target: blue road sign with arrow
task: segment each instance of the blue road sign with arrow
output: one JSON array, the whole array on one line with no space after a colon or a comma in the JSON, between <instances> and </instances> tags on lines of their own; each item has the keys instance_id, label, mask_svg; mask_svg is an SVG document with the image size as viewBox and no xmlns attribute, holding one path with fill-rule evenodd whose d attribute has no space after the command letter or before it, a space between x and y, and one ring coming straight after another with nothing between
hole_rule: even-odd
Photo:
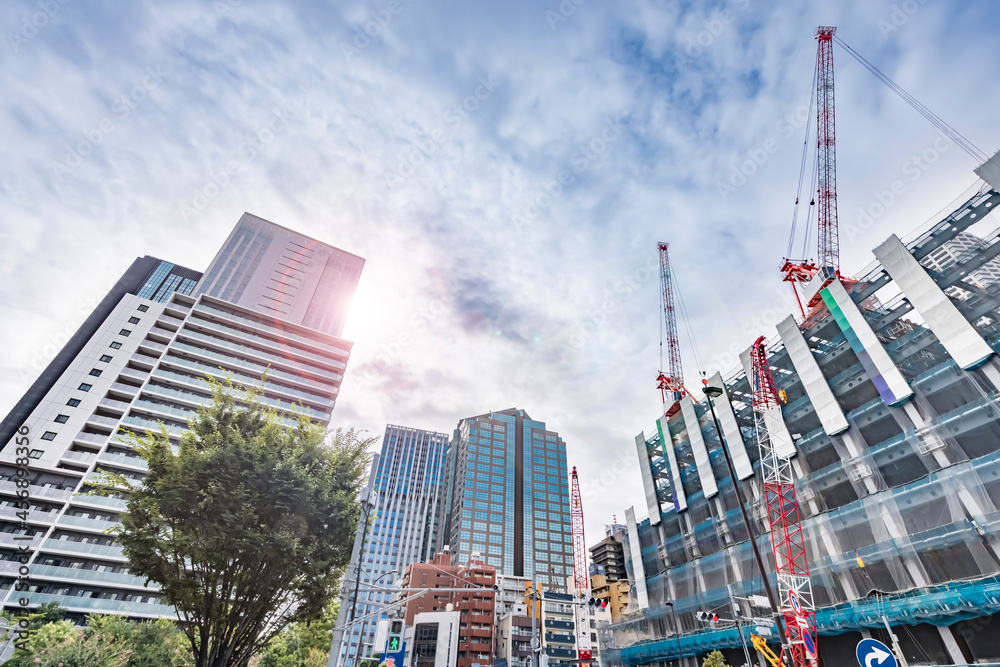
<instances>
[{"instance_id":1,"label":"blue road sign with arrow","mask_svg":"<svg viewBox=\"0 0 1000 667\"><path fill-rule=\"evenodd\" d=\"M897 667L897 662L895 658L888 647L883 643L873 639L863 639L858 644L856 650L857 659L861 667Z\"/></svg>"}]
</instances>

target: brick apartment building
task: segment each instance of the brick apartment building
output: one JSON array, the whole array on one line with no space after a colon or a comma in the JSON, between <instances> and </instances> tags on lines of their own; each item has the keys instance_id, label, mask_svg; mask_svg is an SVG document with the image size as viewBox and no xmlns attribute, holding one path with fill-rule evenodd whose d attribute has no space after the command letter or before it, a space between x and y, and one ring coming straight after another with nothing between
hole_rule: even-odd
<instances>
[{"instance_id":1,"label":"brick apartment building","mask_svg":"<svg viewBox=\"0 0 1000 667\"><path fill-rule=\"evenodd\" d=\"M423 612L448 611L449 603L453 610L460 613L460 621L456 667L492 667L494 651L495 602L496 567L484 562L481 556L473 553L466 565L453 565L451 553L437 553L430 562L409 564L404 571L402 587L407 588L455 588L470 587L468 592L425 593L409 601L405 608L404 617L407 626L413 625L416 614Z\"/></svg>"}]
</instances>

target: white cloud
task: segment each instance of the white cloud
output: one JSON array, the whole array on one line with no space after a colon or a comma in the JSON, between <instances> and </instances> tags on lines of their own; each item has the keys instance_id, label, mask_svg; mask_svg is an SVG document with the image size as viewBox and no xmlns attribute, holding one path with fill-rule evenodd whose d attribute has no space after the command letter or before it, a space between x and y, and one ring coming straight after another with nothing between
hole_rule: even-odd
<instances>
[{"instance_id":1,"label":"white cloud","mask_svg":"<svg viewBox=\"0 0 1000 667\"><path fill-rule=\"evenodd\" d=\"M387 422L449 432L460 417L516 406L564 434L584 482L598 480L640 430L652 431L657 411L658 277L639 274L658 240L668 240L703 358L712 360L734 343L749 344L747 320L779 299L778 272L790 221L802 134L780 135L779 121L808 101L817 23L837 24L842 37L989 152L998 144L994 114L999 97L992 70L998 48L987 31L996 9L953 2L926 3L883 37L894 2L849 2L820 10L796 2L582 4L553 30L545 15L557 2L459 3L407 0L387 22L380 1L336 4L229 1L219 13L211 3L181 1L97 8L71 1L16 53L5 43L0 124L7 148L0 172L3 329L0 333L0 411L15 403L54 346L84 319L80 304L94 303L136 255L153 254L192 268L203 268L244 209L368 258L347 333L357 342L334 421L380 433ZM936 132L843 53L837 54L840 219L847 222L899 173L908 157L933 142ZM866 233L842 245L847 273L869 262L869 248L893 231L908 231L972 183L972 161L957 150L949 151ZM635 465L586 509L590 537L631 503L644 512ZM781 143L745 184L723 202L716 183L774 135ZM52 168L106 120L115 126L61 181ZM15 33L38 4L13 1L0 9L0 26ZM250 153L248 137L261 134L276 108L292 110L286 127ZM446 113L475 95L483 76L500 83L456 121ZM393 188L385 180L404 160L415 169ZM622 136L593 144L610 121L623 123ZM695 358L684 340L689 384L697 383ZM527 226L512 221L534 202L538 211ZM551 184L566 170L574 181L553 194ZM158 66L170 69L153 88L146 76ZM239 163L223 187L217 187L227 162ZM380 19L370 43L357 36ZM115 102L130 95L127 115Z\"/></svg>"}]
</instances>

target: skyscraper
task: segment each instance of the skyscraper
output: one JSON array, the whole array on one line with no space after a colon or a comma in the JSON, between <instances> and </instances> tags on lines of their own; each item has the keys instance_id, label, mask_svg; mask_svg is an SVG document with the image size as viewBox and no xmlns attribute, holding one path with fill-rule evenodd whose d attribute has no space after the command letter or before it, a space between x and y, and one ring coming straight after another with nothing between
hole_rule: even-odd
<instances>
[{"instance_id":1,"label":"skyscraper","mask_svg":"<svg viewBox=\"0 0 1000 667\"><path fill-rule=\"evenodd\" d=\"M358 656L370 656L377 620L362 621L345 629L343 625L377 611L391 598L389 593L364 591L374 584L387 587L402 577L407 566L434 558L434 546L439 537L440 506L443 495L442 486L448 441L447 434L393 425L387 425L380 453L374 460L365 505L367 513L363 516L355 542L351 565L345 578L345 594L342 600L337 626L344 630L340 652L331 651L330 665L356 665ZM355 588L361 589L355 604Z\"/></svg>"},{"instance_id":2,"label":"skyscraper","mask_svg":"<svg viewBox=\"0 0 1000 667\"><path fill-rule=\"evenodd\" d=\"M502 574L527 577L550 588L564 590L566 577L573 574L573 561L566 454L565 444L556 432L548 430L543 422L533 420L522 410L512 408L460 420L453 434L448 453L448 496L444 510L447 540L458 562L466 562L473 553L479 553Z\"/></svg>"},{"instance_id":3,"label":"skyscraper","mask_svg":"<svg viewBox=\"0 0 1000 667\"><path fill-rule=\"evenodd\" d=\"M268 373L262 399L288 420L298 412L325 426L329 421L353 344L339 337L364 259L245 213L204 274L148 256L136 260L1 423L0 429L0 561L0 589L5 606L18 606L11 588L19 569L18 554L27 554L30 582L28 597L32 605L55 601L75 618L94 612L119 613L134 617L173 616L172 608L159 603L159 592L128 572L122 551L104 531L116 524L125 505L124 496L85 496L97 471L108 470L139 481L145 473L145 462L125 441L126 434L164 426L175 442L198 407L211 400L206 375L221 379L229 375L237 385L258 385L264 372ZM23 426L29 430L28 495L31 507L24 522L17 515L16 459L12 436Z\"/></svg>"}]
</instances>

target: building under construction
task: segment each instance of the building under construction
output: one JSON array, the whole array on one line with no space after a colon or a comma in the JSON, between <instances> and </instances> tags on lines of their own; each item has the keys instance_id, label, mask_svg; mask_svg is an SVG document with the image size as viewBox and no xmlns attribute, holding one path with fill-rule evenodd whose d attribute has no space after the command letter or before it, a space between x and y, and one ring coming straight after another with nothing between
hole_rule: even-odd
<instances>
[{"instance_id":1,"label":"building under construction","mask_svg":"<svg viewBox=\"0 0 1000 667\"><path fill-rule=\"evenodd\" d=\"M780 425L795 448L789 455L808 558L820 659L824 665L850 664L862 636L890 641L889 626L909 664L965 664L1000 661L1000 539L1000 282L989 280L1000 256L1000 232L988 215L1000 202L1000 181L988 168L996 157L978 171L989 182L941 220L903 240L893 235L873 250L875 261L857 278L827 280L819 302L804 318L786 317L767 351L767 362L782 400ZM635 594L628 615L600 633L606 664L643 665L680 661L690 667L712 648L726 649L731 665L745 662L730 598L735 597L745 618L771 615L740 600L765 592L708 405L699 390L657 421L655 434L635 437L649 518L636 523L634 510L627 511L626 561ZM714 406L761 544L770 526L761 503L761 468L751 403L750 358L743 354L743 367L725 379L718 374L708 383L725 387ZM718 613L719 622L698 621L698 610ZM775 577L770 549L763 548L768 576Z\"/></svg>"}]
</instances>

